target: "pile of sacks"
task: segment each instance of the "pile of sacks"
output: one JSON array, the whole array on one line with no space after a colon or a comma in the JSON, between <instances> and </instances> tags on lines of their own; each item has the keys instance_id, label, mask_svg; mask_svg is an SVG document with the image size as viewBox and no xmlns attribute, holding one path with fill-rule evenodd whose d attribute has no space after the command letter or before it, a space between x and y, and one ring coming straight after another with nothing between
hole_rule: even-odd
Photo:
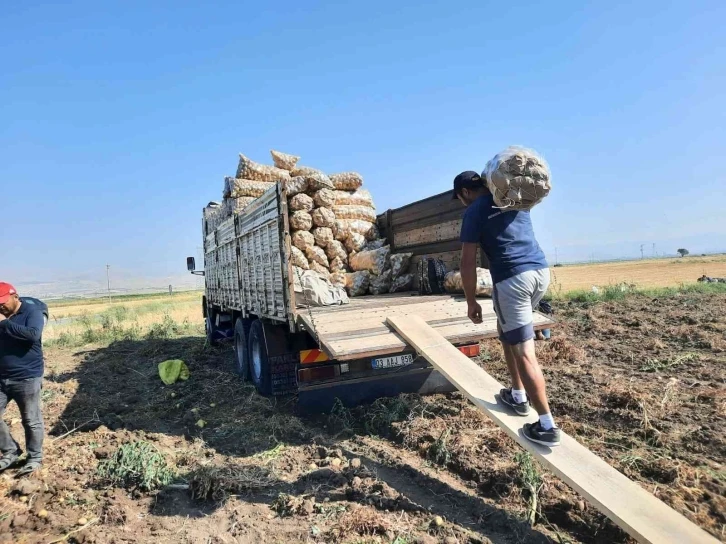
<instances>
[{"instance_id":1,"label":"pile of sacks","mask_svg":"<svg viewBox=\"0 0 726 544\"><path fill-rule=\"evenodd\" d=\"M224 178L223 204L211 203L204 211L208 234L229 217L242 211L279 181L283 183L287 193L289 221L291 232L291 258L295 275L300 277L303 271L312 270L333 285L346 288L350 296L358 296L410 290L413 284L413 274L408 273L412 254L391 254L390 248L380 236L376 223L377 215L371 194L363 188L363 177L355 172L346 172L329 175L320 170L298 164L300 157L272 150L273 165L260 164L241 154L236 176Z\"/></svg>"}]
</instances>

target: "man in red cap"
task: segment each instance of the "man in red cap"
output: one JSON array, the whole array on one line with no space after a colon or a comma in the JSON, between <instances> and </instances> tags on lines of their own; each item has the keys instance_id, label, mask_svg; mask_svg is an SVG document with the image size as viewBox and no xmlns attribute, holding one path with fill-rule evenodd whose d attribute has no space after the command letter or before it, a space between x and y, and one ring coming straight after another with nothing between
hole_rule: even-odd
<instances>
[{"instance_id":1,"label":"man in red cap","mask_svg":"<svg viewBox=\"0 0 726 544\"><path fill-rule=\"evenodd\" d=\"M30 474L40 468L42 461L42 449L44 434L44 427L41 410L41 390L44 365L42 346L42 331L47 318L47 306L39 300L28 297L19 297L14 287L7 283L0 282L0 454L0 472L14 466L22 452L19 445L13 438L2 417L8 403L13 399L19 408L25 433L27 456L26 462L17 475Z\"/></svg>"}]
</instances>

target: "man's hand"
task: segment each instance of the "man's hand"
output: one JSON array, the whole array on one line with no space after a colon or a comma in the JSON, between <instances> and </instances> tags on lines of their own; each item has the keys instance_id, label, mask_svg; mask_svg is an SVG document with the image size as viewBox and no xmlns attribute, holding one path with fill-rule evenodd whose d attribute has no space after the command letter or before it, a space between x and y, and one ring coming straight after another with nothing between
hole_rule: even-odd
<instances>
[{"instance_id":1,"label":"man's hand","mask_svg":"<svg viewBox=\"0 0 726 544\"><path fill-rule=\"evenodd\" d=\"M0 322L4 321L6 318L1 312L0 315Z\"/></svg>"},{"instance_id":2,"label":"man's hand","mask_svg":"<svg viewBox=\"0 0 726 544\"><path fill-rule=\"evenodd\" d=\"M475 302L469 302L468 305L468 316L474 324L478 324L482 323L482 309L479 303Z\"/></svg>"}]
</instances>

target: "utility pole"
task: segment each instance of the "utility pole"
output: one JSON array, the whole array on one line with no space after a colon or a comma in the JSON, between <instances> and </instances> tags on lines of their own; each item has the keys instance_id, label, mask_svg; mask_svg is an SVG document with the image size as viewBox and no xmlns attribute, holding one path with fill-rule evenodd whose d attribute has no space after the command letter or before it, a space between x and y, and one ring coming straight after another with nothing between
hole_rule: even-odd
<instances>
[{"instance_id":1,"label":"utility pole","mask_svg":"<svg viewBox=\"0 0 726 544\"><path fill-rule=\"evenodd\" d=\"M653 242L652 247L653 257L656 257L656 244L654 243Z\"/></svg>"},{"instance_id":2,"label":"utility pole","mask_svg":"<svg viewBox=\"0 0 726 544\"><path fill-rule=\"evenodd\" d=\"M110 282L110 265L108 264L106 265L107 273L107 284L108 294L109 304L111 303L111 299Z\"/></svg>"},{"instance_id":3,"label":"utility pole","mask_svg":"<svg viewBox=\"0 0 726 544\"><path fill-rule=\"evenodd\" d=\"M641 244L640 248L641 254L641 259L644 259L644 244Z\"/></svg>"},{"instance_id":4,"label":"utility pole","mask_svg":"<svg viewBox=\"0 0 726 544\"><path fill-rule=\"evenodd\" d=\"M558 249L559 248L555 247L555 263L557 266L558 262Z\"/></svg>"}]
</instances>

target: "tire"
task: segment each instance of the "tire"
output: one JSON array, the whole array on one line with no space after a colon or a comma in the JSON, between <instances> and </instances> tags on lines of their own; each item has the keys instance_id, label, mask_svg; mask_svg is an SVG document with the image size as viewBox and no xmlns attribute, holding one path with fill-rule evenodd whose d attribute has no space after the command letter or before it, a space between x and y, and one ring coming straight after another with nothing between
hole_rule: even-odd
<instances>
[{"instance_id":1,"label":"tire","mask_svg":"<svg viewBox=\"0 0 726 544\"><path fill-rule=\"evenodd\" d=\"M258 319L251 324L249 335L248 358L248 365L250 372L250 378L261 395L268 396L271 394L271 370L269 362L267 346L265 338L263 322Z\"/></svg>"},{"instance_id":2,"label":"tire","mask_svg":"<svg viewBox=\"0 0 726 544\"><path fill-rule=\"evenodd\" d=\"M249 350L249 336L252 320L248 319L238 318L235 324L234 333L235 367L236 373L245 381L250 381Z\"/></svg>"},{"instance_id":3,"label":"tire","mask_svg":"<svg viewBox=\"0 0 726 544\"><path fill-rule=\"evenodd\" d=\"M213 314L209 313L205 319L205 330L208 343L212 346L218 345L219 339L218 332L213 320L214 318Z\"/></svg>"}]
</instances>

